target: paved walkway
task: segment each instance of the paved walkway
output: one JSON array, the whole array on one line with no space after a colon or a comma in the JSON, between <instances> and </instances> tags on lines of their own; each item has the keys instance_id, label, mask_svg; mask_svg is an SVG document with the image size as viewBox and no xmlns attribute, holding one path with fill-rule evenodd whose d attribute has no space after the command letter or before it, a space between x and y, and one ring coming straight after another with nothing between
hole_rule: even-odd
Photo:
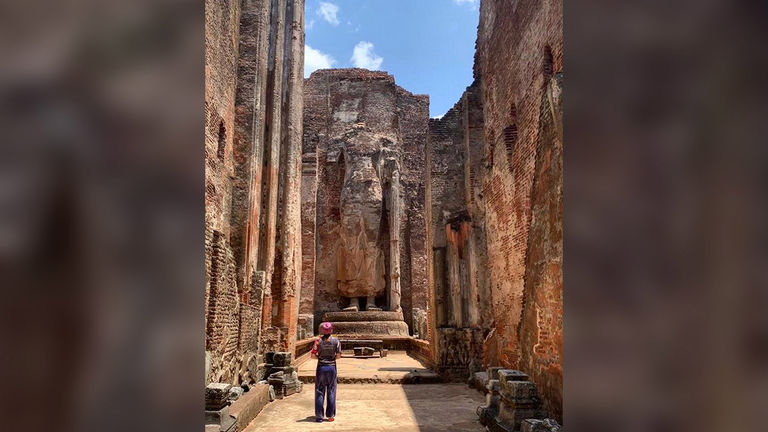
<instances>
[{"instance_id":1,"label":"paved walkway","mask_svg":"<svg viewBox=\"0 0 768 432\"><path fill-rule=\"evenodd\" d=\"M480 393L462 384L341 384L337 391L337 416L334 422L314 423L314 384L307 384L302 392L268 404L244 432L336 431L371 431L426 432L449 431L464 432L485 431L477 419L475 411L477 406L484 404L484 398Z\"/></svg>"},{"instance_id":2,"label":"paved walkway","mask_svg":"<svg viewBox=\"0 0 768 432\"><path fill-rule=\"evenodd\" d=\"M404 352L394 351L384 358L370 358L366 359L344 358L336 361L340 378L337 393L337 416L334 422L315 423L314 418L314 384L305 384L302 392L268 404L258 416L246 427L245 432L336 431L360 431L435 432L439 431L476 432L484 431L477 418L476 408L485 402L483 395L464 384L427 384L427 379L415 380L423 384L402 384L415 375L424 378L435 374ZM316 360L309 360L298 369L302 381L314 381Z\"/></svg>"}]
</instances>

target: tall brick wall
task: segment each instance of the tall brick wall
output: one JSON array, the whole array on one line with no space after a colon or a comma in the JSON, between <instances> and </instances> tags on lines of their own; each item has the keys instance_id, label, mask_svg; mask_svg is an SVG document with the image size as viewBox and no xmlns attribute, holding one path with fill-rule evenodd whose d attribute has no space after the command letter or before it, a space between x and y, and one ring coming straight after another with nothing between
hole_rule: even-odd
<instances>
[{"instance_id":1,"label":"tall brick wall","mask_svg":"<svg viewBox=\"0 0 768 432\"><path fill-rule=\"evenodd\" d=\"M232 184L230 177L234 168L233 145L235 85L236 79L240 13L239 2L205 1L206 25L205 69L206 77L205 102L205 193L206 213L205 217L206 295L206 328L205 341L206 351L211 353L210 367L205 381L235 381L238 369L239 313L239 299L236 281L236 268L233 253L229 243L232 193Z\"/></svg>"},{"instance_id":2,"label":"tall brick wall","mask_svg":"<svg viewBox=\"0 0 768 432\"><path fill-rule=\"evenodd\" d=\"M228 1L206 0L206 45L205 144L206 212L205 217L206 285L205 289L207 374L205 380L238 383L243 379L260 380L255 366L266 349L290 349L295 333L301 277L300 191L301 173L301 138L304 0L256 0ZM278 344L268 344L264 335L278 333Z\"/></svg>"},{"instance_id":3,"label":"tall brick wall","mask_svg":"<svg viewBox=\"0 0 768 432\"><path fill-rule=\"evenodd\" d=\"M355 127L374 137L389 139L394 143L400 165L400 195L403 205L400 222L400 278L404 318L413 330L412 316L414 308L426 311L428 307L428 294L426 282L426 229L424 215L425 189L424 165L429 101L427 96L412 94L397 86L393 77L387 73L360 69L331 69L315 71L306 81L304 95L304 158L316 157L316 180L305 179L305 184L316 183L316 195L303 194L303 206L310 209L314 203L316 223L314 230L304 229L303 241L315 243L313 312L317 324L325 311L337 311L346 306L345 299L337 294L337 263L339 236L341 191L345 174L344 153L342 149L345 134ZM305 260L305 270L312 266Z\"/></svg>"},{"instance_id":4,"label":"tall brick wall","mask_svg":"<svg viewBox=\"0 0 768 432\"><path fill-rule=\"evenodd\" d=\"M536 172L536 164L543 147L553 147L549 140L542 141L541 135L550 133L560 121L541 124L542 102L551 74L562 72L562 2L558 0L482 1L481 5L475 71L482 79L486 150L490 159L490 166L484 181L487 244L491 283L491 306L496 327L485 343L487 363L521 369L530 374L544 394L546 404L557 419L562 421L561 370L551 365L562 362L561 349L545 343L548 354L537 354L534 341L540 336L553 341L562 333L562 303L554 291L561 291L561 285L551 285L561 270L561 252L557 235L539 230L531 237L532 198L554 203L547 211L553 226L561 227L561 212L555 197L560 193L561 181L546 171ZM528 268L530 262L527 254L541 249L547 249L546 261L552 266L546 275ZM523 305L538 304L537 324L523 322ZM539 181L542 187L551 189L533 197L533 186L537 175L550 176ZM550 288L539 288L543 278L550 277ZM531 289L526 292L526 277L530 278ZM561 153L550 152L550 160Z\"/></svg>"},{"instance_id":5,"label":"tall brick wall","mask_svg":"<svg viewBox=\"0 0 768 432\"><path fill-rule=\"evenodd\" d=\"M438 368L443 367L446 373L470 370L477 364L522 369L536 382L548 412L562 422L562 135L560 109L562 70L562 3L558 1L516 1L482 0L474 70L476 79L453 109L439 120L430 120L426 196L428 221L428 279L435 296L431 326L436 329L435 352ZM474 299L479 317L472 317Z\"/></svg>"},{"instance_id":6,"label":"tall brick wall","mask_svg":"<svg viewBox=\"0 0 768 432\"><path fill-rule=\"evenodd\" d=\"M533 185L531 196L531 219L526 262L520 335L521 356L519 367L527 372L538 385L545 407L557 416L562 417L562 357L563 349L562 260L563 256L562 241L562 206L563 202L562 187L562 102L560 97L562 89L561 74L556 74L547 84L541 98L539 117L539 128Z\"/></svg>"}]
</instances>

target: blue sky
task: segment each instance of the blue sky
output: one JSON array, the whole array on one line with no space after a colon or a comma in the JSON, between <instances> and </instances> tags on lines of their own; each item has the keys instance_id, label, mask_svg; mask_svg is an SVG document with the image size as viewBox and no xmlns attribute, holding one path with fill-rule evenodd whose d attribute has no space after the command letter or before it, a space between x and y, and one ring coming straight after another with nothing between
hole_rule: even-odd
<instances>
[{"instance_id":1,"label":"blue sky","mask_svg":"<svg viewBox=\"0 0 768 432\"><path fill-rule=\"evenodd\" d=\"M479 0L306 0L305 23L306 28L305 65L305 78L315 69L332 67L336 68L361 67L373 70L383 70L393 75L398 85L413 93L430 95L430 117L441 116L456 103L466 87L472 83L472 69L478 19Z\"/></svg>"}]
</instances>

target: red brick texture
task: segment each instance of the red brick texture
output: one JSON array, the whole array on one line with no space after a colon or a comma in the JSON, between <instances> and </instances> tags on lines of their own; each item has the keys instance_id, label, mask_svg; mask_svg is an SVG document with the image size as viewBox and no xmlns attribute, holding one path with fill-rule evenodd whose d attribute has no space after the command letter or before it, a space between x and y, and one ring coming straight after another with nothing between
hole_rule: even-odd
<instances>
[{"instance_id":1,"label":"red brick texture","mask_svg":"<svg viewBox=\"0 0 768 432\"><path fill-rule=\"evenodd\" d=\"M427 203L428 281L434 297L429 321L440 337L434 338L436 366L448 373L464 373L492 365L524 370L537 385L548 413L562 422L562 123L560 111L562 68L562 4L559 0L481 1L475 65L475 80L458 103L440 119L430 120L427 153Z\"/></svg>"},{"instance_id":2,"label":"red brick texture","mask_svg":"<svg viewBox=\"0 0 768 432\"><path fill-rule=\"evenodd\" d=\"M301 279L300 191L301 173L301 136L304 4L303 0L259 0L246 2L205 0L205 49L205 153L206 351L209 358L206 380L239 384L241 379L259 380L258 371L246 371L246 366L260 363L259 358L267 349L290 350L295 339Z\"/></svg>"},{"instance_id":3,"label":"red brick texture","mask_svg":"<svg viewBox=\"0 0 768 432\"><path fill-rule=\"evenodd\" d=\"M484 182L486 206L486 231L492 295L491 306L495 327L485 342L487 363L521 369L530 375L542 391L546 405L557 420L562 421L562 218L561 135L554 134L561 124L559 117L546 117L545 90L550 87L550 76L562 73L562 2L558 0L484 1L481 5L475 69L482 79L485 140L492 162ZM515 126L516 134L509 128Z\"/></svg>"}]
</instances>

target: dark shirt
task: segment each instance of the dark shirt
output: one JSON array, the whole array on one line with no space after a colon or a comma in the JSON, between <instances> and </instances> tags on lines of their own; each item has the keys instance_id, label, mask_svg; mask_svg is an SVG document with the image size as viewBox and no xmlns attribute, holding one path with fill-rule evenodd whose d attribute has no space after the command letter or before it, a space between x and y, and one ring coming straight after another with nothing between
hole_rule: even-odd
<instances>
[{"instance_id":1,"label":"dark shirt","mask_svg":"<svg viewBox=\"0 0 768 432\"><path fill-rule=\"evenodd\" d=\"M315 341L312 351L313 354L317 355L318 359L318 366L327 365L336 365L336 355L341 352L341 346L340 341L336 338L331 336L325 340L321 338Z\"/></svg>"}]
</instances>

